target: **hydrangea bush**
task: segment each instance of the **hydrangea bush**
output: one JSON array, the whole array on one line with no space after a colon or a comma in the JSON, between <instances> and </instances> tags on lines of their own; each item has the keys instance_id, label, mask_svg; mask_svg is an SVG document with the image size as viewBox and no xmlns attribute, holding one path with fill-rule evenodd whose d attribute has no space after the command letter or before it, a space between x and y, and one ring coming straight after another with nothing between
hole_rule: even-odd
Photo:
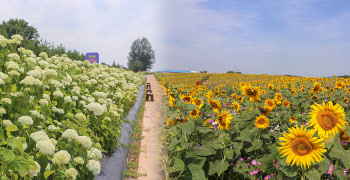
<instances>
[{"instance_id":1,"label":"hydrangea bush","mask_svg":"<svg viewBox=\"0 0 350 180\"><path fill-rule=\"evenodd\" d=\"M40 53L38 58L31 50L18 47L23 39L20 35L14 35L11 39L7 39L0 35L0 120L1 124L0 133L0 162L2 179L55 179L93 179L95 175L100 173L101 166L100 161L104 153L109 154L117 147L119 142L121 120L137 98L138 88L144 81L143 75L129 71L94 63L71 60L66 55L49 57L45 52Z\"/></svg>"}]
</instances>

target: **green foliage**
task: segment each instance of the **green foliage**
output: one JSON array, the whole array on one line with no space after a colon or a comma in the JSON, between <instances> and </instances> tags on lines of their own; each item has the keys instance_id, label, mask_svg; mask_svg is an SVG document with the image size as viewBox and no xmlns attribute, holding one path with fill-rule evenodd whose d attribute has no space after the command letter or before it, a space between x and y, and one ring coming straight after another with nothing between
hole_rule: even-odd
<instances>
[{"instance_id":1,"label":"green foliage","mask_svg":"<svg viewBox=\"0 0 350 180\"><path fill-rule=\"evenodd\" d=\"M147 38L143 37L142 39L139 38L132 43L128 57L128 67L135 72L140 71L146 71L152 68L153 64L154 64L156 59L155 56L155 51L153 50L151 45Z\"/></svg>"}]
</instances>

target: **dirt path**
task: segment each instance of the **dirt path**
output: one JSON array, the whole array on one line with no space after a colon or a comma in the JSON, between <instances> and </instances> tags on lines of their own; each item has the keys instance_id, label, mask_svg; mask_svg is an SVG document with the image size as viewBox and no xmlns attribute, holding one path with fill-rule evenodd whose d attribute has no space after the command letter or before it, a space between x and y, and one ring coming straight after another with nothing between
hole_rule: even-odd
<instances>
[{"instance_id":1,"label":"dirt path","mask_svg":"<svg viewBox=\"0 0 350 180\"><path fill-rule=\"evenodd\" d=\"M141 142L141 152L139 158L139 167L138 171L141 173L147 173L147 176L142 176L137 179L140 180L155 180L162 179L161 150L160 152L161 147L160 142L162 122L165 120L162 120L160 112L161 112L162 98L163 91L160 84L157 81L153 75L147 75L147 83L150 83L152 92L154 95L154 101L146 101L145 106L146 108L144 112L142 136L144 137Z\"/></svg>"}]
</instances>

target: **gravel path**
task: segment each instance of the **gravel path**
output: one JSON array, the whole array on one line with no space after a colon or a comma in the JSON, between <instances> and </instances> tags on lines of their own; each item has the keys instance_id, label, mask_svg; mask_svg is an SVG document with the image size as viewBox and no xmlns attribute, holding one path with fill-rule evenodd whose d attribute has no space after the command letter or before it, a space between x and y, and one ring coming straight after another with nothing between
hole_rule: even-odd
<instances>
[{"instance_id":1,"label":"gravel path","mask_svg":"<svg viewBox=\"0 0 350 180\"><path fill-rule=\"evenodd\" d=\"M139 167L138 171L141 173L147 173L147 176L142 176L137 179L140 180L154 180L163 179L162 175L161 154L161 150L160 152L161 147L160 143L161 129L163 120L160 113L161 111L162 97L163 91L161 86L155 78L154 75L147 75L147 83L150 83L152 92L154 95L154 101L146 101L145 106L146 108L144 112L142 136L144 137L141 142L141 152L139 158Z\"/></svg>"}]
</instances>

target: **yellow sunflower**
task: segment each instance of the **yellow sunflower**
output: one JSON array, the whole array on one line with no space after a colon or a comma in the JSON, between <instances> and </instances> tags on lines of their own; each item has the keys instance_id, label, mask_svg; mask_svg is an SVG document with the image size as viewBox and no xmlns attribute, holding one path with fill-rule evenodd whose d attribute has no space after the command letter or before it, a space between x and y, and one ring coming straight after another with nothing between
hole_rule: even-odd
<instances>
[{"instance_id":1,"label":"yellow sunflower","mask_svg":"<svg viewBox=\"0 0 350 180\"><path fill-rule=\"evenodd\" d=\"M318 134L319 137L323 137L327 138L329 134L336 135L339 131L339 130L343 129L345 125L345 116L344 109L338 104L334 105L330 100L327 105L324 101L322 106L319 104L311 105L312 111L309 115L312 118L309 122L309 126L313 126L313 128L317 130Z\"/></svg>"},{"instance_id":2,"label":"yellow sunflower","mask_svg":"<svg viewBox=\"0 0 350 180\"><path fill-rule=\"evenodd\" d=\"M289 122L290 120L291 123L295 123L296 122L296 118L294 116L290 116Z\"/></svg>"},{"instance_id":3,"label":"yellow sunflower","mask_svg":"<svg viewBox=\"0 0 350 180\"><path fill-rule=\"evenodd\" d=\"M274 85L272 84L268 84L268 89L272 90L274 87Z\"/></svg>"},{"instance_id":4,"label":"yellow sunflower","mask_svg":"<svg viewBox=\"0 0 350 180\"><path fill-rule=\"evenodd\" d=\"M344 87L345 87L345 83L341 81L337 81L336 84L336 88L341 89Z\"/></svg>"},{"instance_id":5,"label":"yellow sunflower","mask_svg":"<svg viewBox=\"0 0 350 180\"><path fill-rule=\"evenodd\" d=\"M344 98L342 101L345 103L348 103L349 101L349 99L348 98Z\"/></svg>"},{"instance_id":6,"label":"yellow sunflower","mask_svg":"<svg viewBox=\"0 0 350 180\"><path fill-rule=\"evenodd\" d=\"M268 127L270 123L270 122L266 116L262 115L259 115L261 116L257 117L255 123L256 127L260 129L264 129Z\"/></svg>"},{"instance_id":7,"label":"yellow sunflower","mask_svg":"<svg viewBox=\"0 0 350 180\"><path fill-rule=\"evenodd\" d=\"M240 109L240 104L236 102L234 102L233 105L234 108L238 113Z\"/></svg>"},{"instance_id":8,"label":"yellow sunflower","mask_svg":"<svg viewBox=\"0 0 350 180\"><path fill-rule=\"evenodd\" d=\"M182 95L181 99L183 99L185 104L191 104L192 102L193 97L188 94L183 94L185 95Z\"/></svg>"},{"instance_id":9,"label":"yellow sunflower","mask_svg":"<svg viewBox=\"0 0 350 180\"><path fill-rule=\"evenodd\" d=\"M231 119L233 118L231 114L229 114L229 111L223 110L222 109L221 113L217 113L217 118L216 120L219 126L219 129L223 129L230 130Z\"/></svg>"},{"instance_id":10,"label":"yellow sunflower","mask_svg":"<svg viewBox=\"0 0 350 180\"><path fill-rule=\"evenodd\" d=\"M175 100L170 94L169 97L169 101L168 99L169 103L170 108L171 107L175 107Z\"/></svg>"},{"instance_id":11,"label":"yellow sunflower","mask_svg":"<svg viewBox=\"0 0 350 180\"><path fill-rule=\"evenodd\" d=\"M276 93L275 98L275 102L276 100L277 104L281 104L283 102L281 102L283 98L281 93Z\"/></svg>"},{"instance_id":12,"label":"yellow sunflower","mask_svg":"<svg viewBox=\"0 0 350 180\"><path fill-rule=\"evenodd\" d=\"M283 141L279 143L282 147L278 148L282 157L287 156L286 162L288 165L292 162L291 167L295 164L305 169L310 167L312 161L315 165L315 160L320 163L323 159L323 153L328 152L325 148L325 143L320 143L324 140L321 138L313 137L315 130L308 131L302 126L300 129L297 125L296 128L288 128L289 133L283 133L283 137L278 138Z\"/></svg>"},{"instance_id":13,"label":"yellow sunflower","mask_svg":"<svg viewBox=\"0 0 350 180\"><path fill-rule=\"evenodd\" d=\"M238 97L238 95L236 99L240 101L242 103L244 101L244 97Z\"/></svg>"},{"instance_id":14,"label":"yellow sunflower","mask_svg":"<svg viewBox=\"0 0 350 180\"><path fill-rule=\"evenodd\" d=\"M201 112L197 109L193 109L190 113L190 117L193 119L197 118L199 116L199 112Z\"/></svg>"},{"instance_id":15,"label":"yellow sunflower","mask_svg":"<svg viewBox=\"0 0 350 180\"><path fill-rule=\"evenodd\" d=\"M194 98L194 101L193 99L192 104L197 105L195 106L199 109L201 109L201 108L204 104L203 100L196 98Z\"/></svg>"},{"instance_id":16,"label":"yellow sunflower","mask_svg":"<svg viewBox=\"0 0 350 180\"><path fill-rule=\"evenodd\" d=\"M251 99L248 100L255 102L258 102L256 101L260 100L260 87L257 86L253 89L250 84L248 85L246 85L242 87L242 94L247 96Z\"/></svg>"},{"instance_id":17,"label":"yellow sunflower","mask_svg":"<svg viewBox=\"0 0 350 180\"><path fill-rule=\"evenodd\" d=\"M266 99L264 103L264 105L266 105L272 109L276 107L276 104L274 100L269 98L270 99Z\"/></svg>"},{"instance_id":18,"label":"yellow sunflower","mask_svg":"<svg viewBox=\"0 0 350 180\"><path fill-rule=\"evenodd\" d=\"M288 100L286 100L281 104L287 107L290 107L290 103L291 104Z\"/></svg>"},{"instance_id":19,"label":"yellow sunflower","mask_svg":"<svg viewBox=\"0 0 350 180\"><path fill-rule=\"evenodd\" d=\"M258 106L260 113L266 116L270 116L269 115L271 111L273 109L267 106L261 107L263 106Z\"/></svg>"},{"instance_id":20,"label":"yellow sunflower","mask_svg":"<svg viewBox=\"0 0 350 180\"><path fill-rule=\"evenodd\" d=\"M320 91L321 85L319 82L315 82L317 83L314 83L313 88L311 90L311 94L315 94Z\"/></svg>"},{"instance_id":21,"label":"yellow sunflower","mask_svg":"<svg viewBox=\"0 0 350 180\"><path fill-rule=\"evenodd\" d=\"M215 100L210 100L209 103L213 108L214 109L222 109L221 103L219 101Z\"/></svg>"}]
</instances>

